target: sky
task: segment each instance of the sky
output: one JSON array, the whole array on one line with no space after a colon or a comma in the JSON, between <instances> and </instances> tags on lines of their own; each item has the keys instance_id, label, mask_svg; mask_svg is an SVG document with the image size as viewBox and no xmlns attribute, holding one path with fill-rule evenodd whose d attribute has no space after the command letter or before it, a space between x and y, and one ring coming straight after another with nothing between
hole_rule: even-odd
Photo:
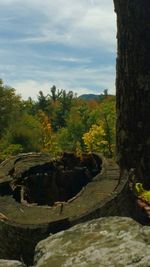
<instances>
[{"instance_id":1,"label":"sky","mask_svg":"<svg viewBox=\"0 0 150 267\"><path fill-rule=\"evenodd\" d=\"M105 88L110 93L115 94L115 73L116 51L116 16L114 12L113 0L0 0L0 77L5 84L15 88L17 93L21 95L23 99L27 99L29 96L35 99L41 89L45 95L50 92L50 88L54 85L59 89L71 90L79 95L86 93L101 94Z\"/></svg>"}]
</instances>

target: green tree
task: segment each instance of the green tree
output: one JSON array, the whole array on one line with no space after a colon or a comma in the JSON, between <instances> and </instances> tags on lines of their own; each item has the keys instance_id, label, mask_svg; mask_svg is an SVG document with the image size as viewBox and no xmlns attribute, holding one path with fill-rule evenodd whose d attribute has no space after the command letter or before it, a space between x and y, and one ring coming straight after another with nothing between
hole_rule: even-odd
<instances>
[{"instance_id":1,"label":"green tree","mask_svg":"<svg viewBox=\"0 0 150 267\"><path fill-rule=\"evenodd\" d=\"M22 148L22 152L26 152L39 151L41 150L41 145L42 139L41 141L42 136L41 125L38 119L34 116L27 114L20 114L20 115L16 121L12 121L7 128L3 133L1 140L1 144L0 148L1 152L11 145L20 145Z\"/></svg>"},{"instance_id":2,"label":"green tree","mask_svg":"<svg viewBox=\"0 0 150 267\"><path fill-rule=\"evenodd\" d=\"M58 143L59 143L62 150L65 149L63 150L75 151L77 141L82 142L82 136L84 131L83 130L83 126L81 121L80 114L78 113L76 108L72 108L71 112L70 112L66 123L66 127L61 128L58 132Z\"/></svg>"},{"instance_id":3,"label":"green tree","mask_svg":"<svg viewBox=\"0 0 150 267\"><path fill-rule=\"evenodd\" d=\"M0 81L0 127L0 137L1 137L3 132L13 120L17 120L17 117L20 110L21 104L21 97L17 95L16 96L15 89L4 85L1 79Z\"/></svg>"},{"instance_id":4,"label":"green tree","mask_svg":"<svg viewBox=\"0 0 150 267\"><path fill-rule=\"evenodd\" d=\"M33 101L31 97L30 97L26 100L22 100L21 107L21 111L24 111L22 112L27 113L34 116L36 113L36 104L34 100Z\"/></svg>"},{"instance_id":5,"label":"green tree","mask_svg":"<svg viewBox=\"0 0 150 267\"><path fill-rule=\"evenodd\" d=\"M108 147L108 151L107 156L111 157L114 156L115 152L116 131L116 106L115 97L110 97L108 96L103 102L100 107L101 112L100 113L100 122L101 120L104 126L105 136L105 140L107 141Z\"/></svg>"},{"instance_id":6,"label":"green tree","mask_svg":"<svg viewBox=\"0 0 150 267\"><path fill-rule=\"evenodd\" d=\"M51 94L50 95L51 100L54 102L56 102L56 100L58 100L62 95L63 90L58 90L60 89L57 90L55 85L53 85L50 90Z\"/></svg>"},{"instance_id":7,"label":"green tree","mask_svg":"<svg viewBox=\"0 0 150 267\"><path fill-rule=\"evenodd\" d=\"M52 126L55 131L63 127L66 127L66 122L69 115L70 110L74 103L73 104L73 100L74 96L72 91L69 91L68 94L65 90L61 90L61 94L58 98L57 96L57 101L55 101L55 105L53 111L53 115L51 119L52 123ZM58 93L59 95L59 90Z\"/></svg>"},{"instance_id":8,"label":"green tree","mask_svg":"<svg viewBox=\"0 0 150 267\"><path fill-rule=\"evenodd\" d=\"M38 110L42 110L44 112L49 116L51 115L52 111L51 101L49 95L45 96L43 92L41 91L39 91L39 94L37 98L36 106L36 110L38 113Z\"/></svg>"}]
</instances>

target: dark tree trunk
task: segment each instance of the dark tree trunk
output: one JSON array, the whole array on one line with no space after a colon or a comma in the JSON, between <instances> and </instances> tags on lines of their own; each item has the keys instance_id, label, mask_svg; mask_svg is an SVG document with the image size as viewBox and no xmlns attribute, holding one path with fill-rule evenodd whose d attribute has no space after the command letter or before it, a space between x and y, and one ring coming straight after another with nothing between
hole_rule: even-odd
<instances>
[{"instance_id":1,"label":"dark tree trunk","mask_svg":"<svg viewBox=\"0 0 150 267\"><path fill-rule=\"evenodd\" d=\"M146 186L150 186L150 0L114 0L115 10L117 14L117 22L118 32L117 36L118 42L117 67L117 75L116 79L117 95L117 158L121 170L135 168L138 177L141 178Z\"/></svg>"}]
</instances>

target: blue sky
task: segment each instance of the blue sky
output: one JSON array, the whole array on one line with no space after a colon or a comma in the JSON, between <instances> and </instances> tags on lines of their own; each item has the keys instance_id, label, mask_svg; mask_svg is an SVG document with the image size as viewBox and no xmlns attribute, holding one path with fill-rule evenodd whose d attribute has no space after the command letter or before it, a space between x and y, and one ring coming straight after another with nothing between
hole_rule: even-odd
<instances>
[{"instance_id":1,"label":"blue sky","mask_svg":"<svg viewBox=\"0 0 150 267\"><path fill-rule=\"evenodd\" d=\"M0 78L2 78L5 84L9 85L15 88L17 93L21 94L25 100L30 96L35 99L41 89L45 94L49 92L50 87L54 84L60 89L72 90L79 95L85 93L92 93L99 94L107 87L110 93L115 93L115 72L116 50L116 18L112 0L0 0Z\"/></svg>"}]
</instances>

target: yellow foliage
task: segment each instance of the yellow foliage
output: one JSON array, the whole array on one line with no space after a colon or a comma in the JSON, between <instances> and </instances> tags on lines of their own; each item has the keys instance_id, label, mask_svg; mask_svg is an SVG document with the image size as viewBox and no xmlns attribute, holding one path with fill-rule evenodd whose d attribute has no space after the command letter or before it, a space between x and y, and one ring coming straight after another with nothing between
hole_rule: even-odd
<instances>
[{"instance_id":1,"label":"yellow foliage","mask_svg":"<svg viewBox=\"0 0 150 267\"><path fill-rule=\"evenodd\" d=\"M95 125L97 124L93 125L92 126L89 131L90 132L85 133L83 136L83 140L88 152L97 151L101 151L103 147L103 150L105 145L106 147L108 143L105 139L105 133L103 124L99 125Z\"/></svg>"},{"instance_id":2,"label":"yellow foliage","mask_svg":"<svg viewBox=\"0 0 150 267\"><path fill-rule=\"evenodd\" d=\"M149 202L150 204L150 190L145 190L143 187L142 183L136 183L133 189L134 194L138 197L139 197L145 201Z\"/></svg>"},{"instance_id":3,"label":"yellow foliage","mask_svg":"<svg viewBox=\"0 0 150 267\"><path fill-rule=\"evenodd\" d=\"M52 130L52 127L49 119L47 115L42 111L39 112L39 117L41 121L42 129L42 133L43 137L42 135L43 146L42 150L45 152L49 152L50 153L54 156L55 156L60 153L57 142L56 141L56 137Z\"/></svg>"},{"instance_id":4,"label":"yellow foliage","mask_svg":"<svg viewBox=\"0 0 150 267\"><path fill-rule=\"evenodd\" d=\"M75 153L77 157L82 158L82 153L83 153L81 145L79 141L78 142L77 140L76 145Z\"/></svg>"}]
</instances>

